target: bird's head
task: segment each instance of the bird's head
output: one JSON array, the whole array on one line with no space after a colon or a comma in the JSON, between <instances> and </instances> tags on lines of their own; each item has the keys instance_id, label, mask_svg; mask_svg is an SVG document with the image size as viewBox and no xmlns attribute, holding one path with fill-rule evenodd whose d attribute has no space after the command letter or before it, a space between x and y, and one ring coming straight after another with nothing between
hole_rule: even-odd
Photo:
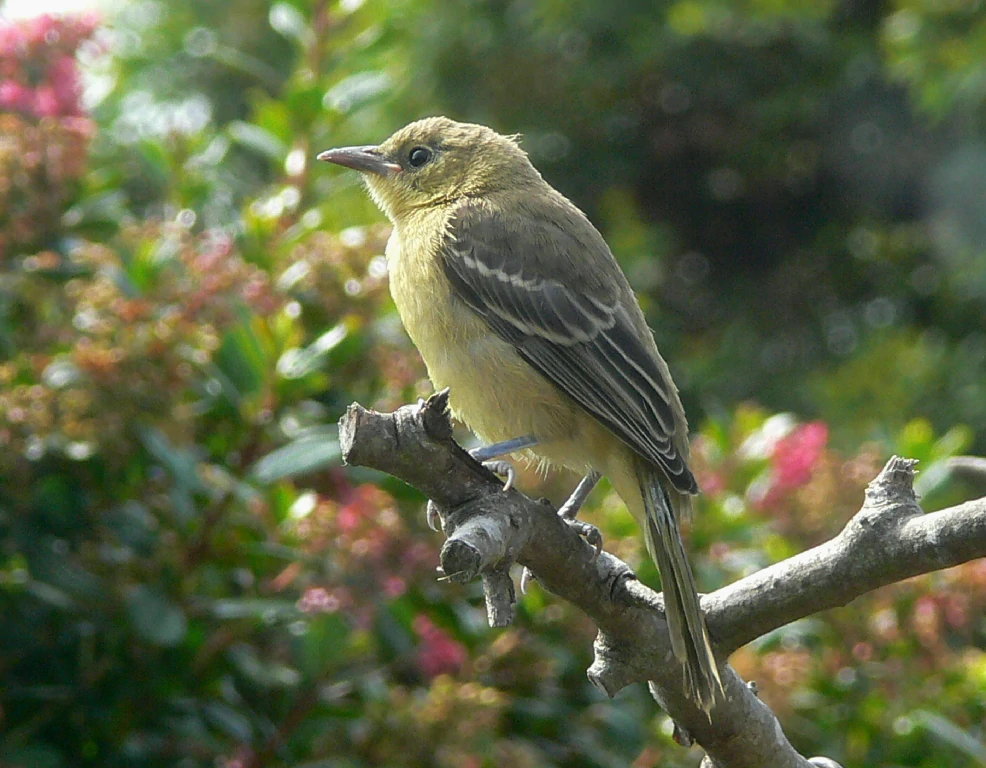
<instances>
[{"instance_id":1,"label":"bird's head","mask_svg":"<svg viewBox=\"0 0 986 768\"><path fill-rule=\"evenodd\" d=\"M539 182L541 178L514 137L504 136L484 126L457 122L444 117L433 117L414 122L399 130L379 145L337 148L320 153L318 159L357 170L362 173L374 200L393 222L414 210L442 204L463 197L478 197L500 190Z\"/></svg>"}]
</instances>

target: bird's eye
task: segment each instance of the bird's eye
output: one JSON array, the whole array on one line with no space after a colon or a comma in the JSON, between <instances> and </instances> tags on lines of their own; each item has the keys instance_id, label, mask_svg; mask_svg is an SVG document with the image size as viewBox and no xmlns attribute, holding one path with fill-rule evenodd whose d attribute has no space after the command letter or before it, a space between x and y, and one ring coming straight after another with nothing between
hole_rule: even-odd
<instances>
[{"instance_id":1,"label":"bird's eye","mask_svg":"<svg viewBox=\"0 0 986 768\"><path fill-rule=\"evenodd\" d=\"M416 168L420 167L429 161L432 157L433 153L428 147L419 146L411 149L408 155L408 161L411 166Z\"/></svg>"}]
</instances>

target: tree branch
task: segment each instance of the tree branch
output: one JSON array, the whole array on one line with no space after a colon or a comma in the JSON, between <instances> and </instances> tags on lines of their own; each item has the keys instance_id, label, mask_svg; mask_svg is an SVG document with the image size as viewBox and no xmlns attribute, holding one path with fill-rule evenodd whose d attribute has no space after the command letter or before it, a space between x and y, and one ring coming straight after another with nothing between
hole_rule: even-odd
<instances>
[{"instance_id":1,"label":"tree branch","mask_svg":"<svg viewBox=\"0 0 986 768\"><path fill-rule=\"evenodd\" d=\"M869 591L923 573L946 568L986 555L986 498L925 515L913 493L913 461L893 457L867 490L863 507L834 539L718 590L703 600L711 630L726 655L760 636L805 616L846 604Z\"/></svg>"},{"instance_id":2,"label":"tree branch","mask_svg":"<svg viewBox=\"0 0 986 768\"><path fill-rule=\"evenodd\" d=\"M440 508L446 540L440 558L448 579L462 582L483 577L490 623L500 627L512 619L514 594L508 570L513 561L531 568L543 588L576 605L595 621L599 629L588 679L610 697L632 683L648 682L652 693L676 723L679 741L701 743L712 765L722 768L799 768L832 763L824 758L805 759L789 744L774 715L726 663L720 666L727 698L713 710L711 720L686 697L679 666L673 659L661 596L640 583L626 564L604 551L595 559L593 549L557 516L553 508L513 490L503 493L501 482L453 441L445 391L415 406L406 406L391 414L378 414L354 404L340 422L340 439L345 462L386 471L420 490ZM719 658L766 632L823 609L845 603L871 589L913 575L986 555L986 500L923 516L912 491L913 462L894 458L868 489L864 507L835 539L702 598Z\"/></svg>"}]
</instances>

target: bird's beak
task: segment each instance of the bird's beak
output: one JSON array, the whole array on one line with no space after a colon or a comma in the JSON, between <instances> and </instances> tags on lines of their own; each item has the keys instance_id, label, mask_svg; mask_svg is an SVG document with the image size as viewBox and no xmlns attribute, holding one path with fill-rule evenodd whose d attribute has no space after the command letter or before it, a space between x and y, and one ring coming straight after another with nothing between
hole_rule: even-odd
<instances>
[{"instance_id":1,"label":"bird's beak","mask_svg":"<svg viewBox=\"0 0 986 768\"><path fill-rule=\"evenodd\" d=\"M332 163L356 170L363 173L370 173L386 178L391 177L402 170L401 166L386 159L378 146L356 146L331 149L317 155L318 160Z\"/></svg>"}]
</instances>

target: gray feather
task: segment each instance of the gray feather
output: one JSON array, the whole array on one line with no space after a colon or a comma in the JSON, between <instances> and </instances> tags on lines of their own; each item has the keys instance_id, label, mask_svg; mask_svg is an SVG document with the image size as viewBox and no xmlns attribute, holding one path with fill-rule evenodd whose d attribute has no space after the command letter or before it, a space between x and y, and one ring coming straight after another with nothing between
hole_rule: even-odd
<instances>
[{"instance_id":1,"label":"gray feather","mask_svg":"<svg viewBox=\"0 0 986 768\"><path fill-rule=\"evenodd\" d=\"M456 295L482 317L496 334L513 345L525 360L646 459L661 468L675 488L684 493L697 493L697 484L673 438L677 427L672 406L674 387L663 373L652 346L645 343L613 285L625 285L625 279L602 239L586 244L551 220L531 215L510 226L504 217L477 203L467 202L459 206L449 224L449 235L441 251L442 265ZM605 261L616 281L587 282L583 275L546 273L551 264L578 262L587 247L604 249ZM572 211L559 204L558 217L573 216ZM550 258L564 252L566 259Z\"/></svg>"},{"instance_id":2,"label":"gray feather","mask_svg":"<svg viewBox=\"0 0 986 768\"><path fill-rule=\"evenodd\" d=\"M649 553L657 564L661 577L666 616L674 655L683 668L686 692L708 713L722 693L723 689L694 580L684 549L670 499L653 469L640 462L638 466L638 480L643 494L646 513L645 541Z\"/></svg>"}]
</instances>

